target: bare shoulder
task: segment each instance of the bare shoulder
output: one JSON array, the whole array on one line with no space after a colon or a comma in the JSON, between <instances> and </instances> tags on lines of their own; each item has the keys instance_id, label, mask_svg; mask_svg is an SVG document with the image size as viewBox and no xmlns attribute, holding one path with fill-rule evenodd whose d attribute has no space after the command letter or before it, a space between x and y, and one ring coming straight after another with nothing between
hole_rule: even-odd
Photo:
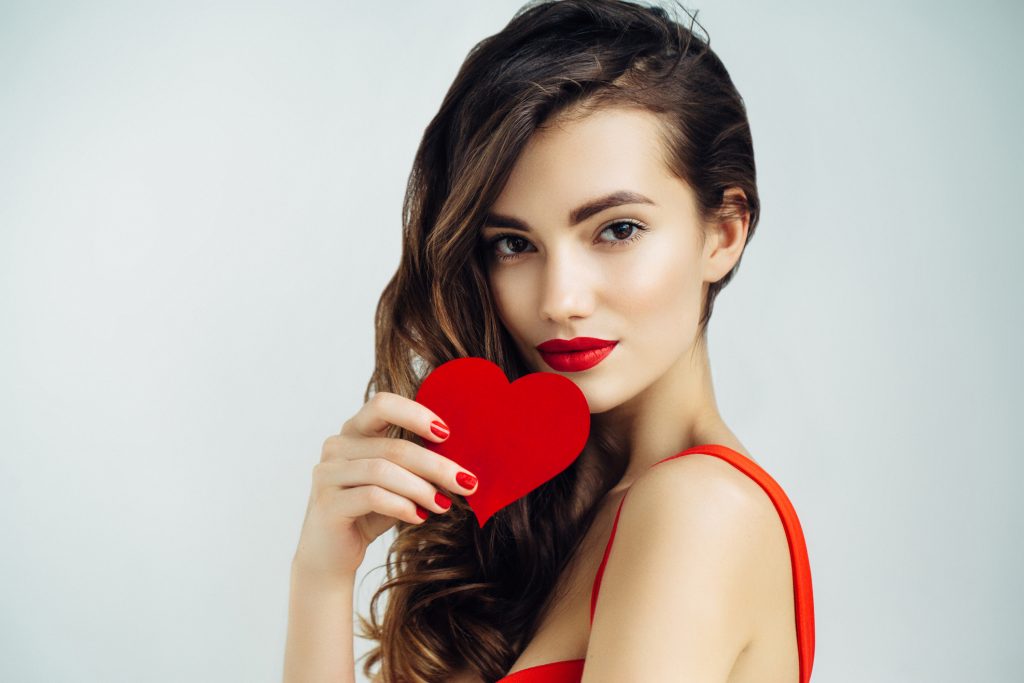
<instances>
[{"instance_id":1,"label":"bare shoulder","mask_svg":"<svg viewBox=\"0 0 1024 683\"><path fill-rule=\"evenodd\" d=\"M601 580L587 652L587 668L604 673L601 680L662 680L669 670L680 680L727 680L740 654L763 634L769 607L762 595L766 586L774 586L775 566L766 571L764 547L778 548L773 503L759 483L733 465L714 456L696 453L657 463L638 477L623 497L614 538ZM783 536L781 550L786 551L786 540Z\"/></svg>"},{"instance_id":2,"label":"bare shoulder","mask_svg":"<svg viewBox=\"0 0 1024 683\"><path fill-rule=\"evenodd\" d=\"M776 515L774 504L759 483L733 465L715 456L701 453L693 453L685 456L663 461L648 469L632 486L629 497L650 499L652 504L684 506L683 512L688 503L699 504L716 503L715 508L724 513L765 517L765 521L773 520Z\"/></svg>"},{"instance_id":3,"label":"bare shoulder","mask_svg":"<svg viewBox=\"0 0 1024 683\"><path fill-rule=\"evenodd\" d=\"M659 533L659 529L671 528L676 536L709 542L714 539L720 549L730 548L733 565L744 577L738 584L761 591L768 586L785 586L789 580L789 543L779 514L769 495L756 480L730 463L712 455L695 453L658 463L638 478L628 493L626 507L633 507L634 532L642 537Z\"/></svg>"}]
</instances>

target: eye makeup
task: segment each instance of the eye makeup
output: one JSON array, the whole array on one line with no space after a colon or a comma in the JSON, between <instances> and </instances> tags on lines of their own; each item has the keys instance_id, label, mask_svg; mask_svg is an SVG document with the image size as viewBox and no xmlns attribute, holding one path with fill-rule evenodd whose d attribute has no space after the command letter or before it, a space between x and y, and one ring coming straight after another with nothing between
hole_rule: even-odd
<instances>
[{"instance_id":1,"label":"eye makeup","mask_svg":"<svg viewBox=\"0 0 1024 683\"><path fill-rule=\"evenodd\" d=\"M498 244L505 240L520 240L529 244L529 240L521 235L513 233L499 233L486 241L489 254L498 260L504 262L515 261L523 252L516 252L504 253L498 250ZM612 247L622 246L636 241L641 238L648 229L643 223L634 219L623 219L614 221L600 230L600 234L619 226L629 226L635 229L628 238L603 242Z\"/></svg>"}]
</instances>

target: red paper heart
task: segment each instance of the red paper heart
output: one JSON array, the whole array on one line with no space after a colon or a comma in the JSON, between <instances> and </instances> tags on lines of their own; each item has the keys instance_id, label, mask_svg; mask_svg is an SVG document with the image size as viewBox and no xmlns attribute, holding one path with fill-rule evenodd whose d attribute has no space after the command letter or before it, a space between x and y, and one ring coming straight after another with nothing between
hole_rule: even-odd
<instances>
[{"instance_id":1,"label":"red paper heart","mask_svg":"<svg viewBox=\"0 0 1024 683\"><path fill-rule=\"evenodd\" d=\"M450 427L450 436L442 443L422 440L423 446L452 460L478 477L478 489L466 498L481 528L493 514L559 474L580 455L588 437L590 425L589 406L584 395L571 380L555 373L537 372L526 375L510 383L499 366L483 358L468 357L451 360L436 368L422 382L414 399L435 412Z\"/></svg>"}]
</instances>

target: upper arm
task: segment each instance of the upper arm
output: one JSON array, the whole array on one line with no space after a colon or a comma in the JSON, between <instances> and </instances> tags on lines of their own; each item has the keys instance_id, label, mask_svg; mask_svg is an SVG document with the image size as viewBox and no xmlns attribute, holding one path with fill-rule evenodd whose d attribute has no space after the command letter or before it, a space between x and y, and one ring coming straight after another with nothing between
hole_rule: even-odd
<instances>
[{"instance_id":1,"label":"upper arm","mask_svg":"<svg viewBox=\"0 0 1024 683\"><path fill-rule=\"evenodd\" d=\"M694 454L655 465L632 485L623 502L614 539L601 581L582 680L586 683L629 680L725 683L736 659L752 638L756 611L755 579L765 544L774 538L777 514L767 494L746 475L711 455Z\"/></svg>"}]
</instances>

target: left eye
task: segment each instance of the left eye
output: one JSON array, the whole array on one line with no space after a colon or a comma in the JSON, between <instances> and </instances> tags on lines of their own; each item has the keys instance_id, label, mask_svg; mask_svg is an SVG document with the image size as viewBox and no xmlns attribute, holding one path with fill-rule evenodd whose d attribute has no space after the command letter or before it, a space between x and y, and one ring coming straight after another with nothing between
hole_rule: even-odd
<instances>
[{"instance_id":1,"label":"left eye","mask_svg":"<svg viewBox=\"0 0 1024 683\"><path fill-rule=\"evenodd\" d=\"M616 238L614 241L619 242L627 241L645 228L638 223L631 221L619 221L608 226L602 231L602 235L610 230Z\"/></svg>"}]
</instances>

